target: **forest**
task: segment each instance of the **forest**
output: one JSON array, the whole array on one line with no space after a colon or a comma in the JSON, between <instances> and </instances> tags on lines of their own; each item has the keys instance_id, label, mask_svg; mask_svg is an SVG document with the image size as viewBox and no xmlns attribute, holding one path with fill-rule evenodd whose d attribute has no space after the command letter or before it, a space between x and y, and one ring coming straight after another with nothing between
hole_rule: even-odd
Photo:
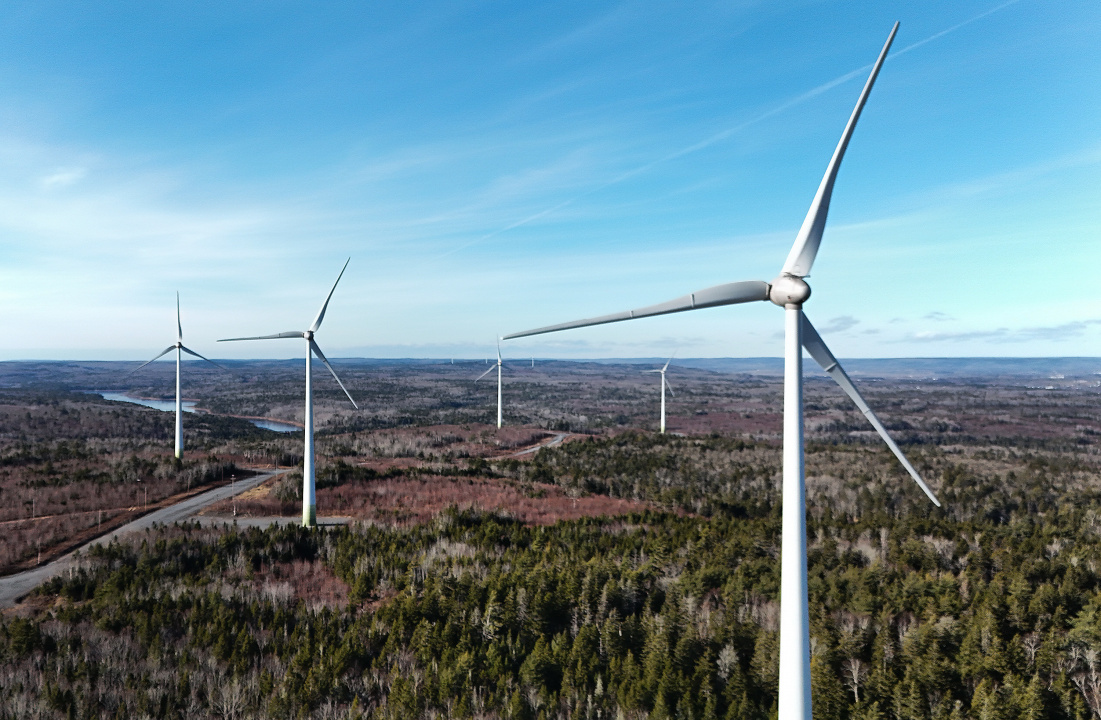
<instances>
[{"instance_id":1,"label":"forest","mask_svg":"<svg viewBox=\"0 0 1101 720\"><path fill-rule=\"evenodd\" d=\"M663 436L624 425L588 433L524 457L486 445L486 429L395 424L389 430L333 430L325 437L319 501L354 518L348 525L312 531L291 527L261 529L191 524L163 527L98 547L0 621L0 717L11 718L773 718L776 711L779 590L779 448L770 425L737 433L732 412L712 431ZM935 509L835 396L813 386L808 403L807 493L814 716L820 718L1101 719L1101 488L1094 437L1101 428L1094 385L1040 394L1022 385L882 381L871 389L913 463L936 490L944 507ZM457 489L432 513L380 513L402 482ZM520 499L578 508L572 515L530 516ZM748 402L776 391L774 382L755 380L743 389ZM690 417L703 405L710 377L701 376ZM238 450L255 441L212 437L211 442Z\"/></svg>"}]
</instances>

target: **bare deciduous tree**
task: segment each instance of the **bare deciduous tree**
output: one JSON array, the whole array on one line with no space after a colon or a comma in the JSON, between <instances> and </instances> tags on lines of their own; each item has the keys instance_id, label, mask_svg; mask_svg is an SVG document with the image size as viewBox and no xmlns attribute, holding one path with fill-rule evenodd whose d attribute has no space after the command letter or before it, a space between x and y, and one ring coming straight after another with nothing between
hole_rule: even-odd
<instances>
[{"instance_id":1,"label":"bare deciduous tree","mask_svg":"<svg viewBox=\"0 0 1101 720\"><path fill-rule=\"evenodd\" d=\"M225 720L238 720L245 712L247 699L245 690L241 686L236 679L227 686L215 684L210 691L210 707Z\"/></svg>"},{"instance_id":2,"label":"bare deciduous tree","mask_svg":"<svg viewBox=\"0 0 1101 720\"><path fill-rule=\"evenodd\" d=\"M1042 644L1042 639L1038 632L1033 632L1026 635L1023 639L1023 646L1028 660L1029 668L1034 666L1037 653Z\"/></svg>"},{"instance_id":3,"label":"bare deciduous tree","mask_svg":"<svg viewBox=\"0 0 1101 720\"><path fill-rule=\"evenodd\" d=\"M1098 667L1098 652L1092 648L1088 648L1083 651L1077 646L1072 646L1071 654L1076 666L1079 664L1078 657L1084 660L1085 668L1073 674L1071 678L1075 686L1079 691L1092 713L1094 717L1101 718L1101 674Z\"/></svg>"},{"instance_id":4,"label":"bare deciduous tree","mask_svg":"<svg viewBox=\"0 0 1101 720\"><path fill-rule=\"evenodd\" d=\"M845 686L853 693L854 703L860 703L860 689L863 685L868 673L868 669L865 663L857 658L848 658L842 664L842 669L843 673L842 680Z\"/></svg>"}]
</instances>

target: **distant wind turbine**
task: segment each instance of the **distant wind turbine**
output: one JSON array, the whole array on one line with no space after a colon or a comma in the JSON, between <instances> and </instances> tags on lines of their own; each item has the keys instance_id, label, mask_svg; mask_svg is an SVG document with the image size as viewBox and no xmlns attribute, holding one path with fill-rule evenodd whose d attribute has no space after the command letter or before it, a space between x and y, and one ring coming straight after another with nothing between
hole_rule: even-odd
<instances>
[{"instance_id":1,"label":"distant wind turbine","mask_svg":"<svg viewBox=\"0 0 1101 720\"><path fill-rule=\"evenodd\" d=\"M785 357L781 573L781 601L778 710L779 720L808 720L812 717L806 539L802 353L804 347L855 403L916 482L935 505L941 504L883 427L801 309L812 293L806 281L819 247L839 166L865 103L899 27L895 23L849 119L792 248L778 276L770 282L746 281L715 286L660 304L625 312L505 335L504 340L567 329L753 301L769 301L785 309Z\"/></svg>"},{"instance_id":2,"label":"distant wind turbine","mask_svg":"<svg viewBox=\"0 0 1101 720\"><path fill-rule=\"evenodd\" d=\"M175 344L167 348L151 360L134 369L130 374L134 373L175 349L176 353L176 383L175 406L175 447L174 454L177 459L182 458L183 447L181 380L181 352L185 352L193 356L201 359L222 370L225 368L202 356L183 345L182 340L182 324L180 318L180 307L179 294L177 291L177 323L178 331L177 340Z\"/></svg>"},{"instance_id":3,"label":"distant wind turbine","mask_svg":"<svg viewBox=\"0 0 1101 720\"><path fill-rule=\"evenodd\" d=\"M655 369L642 371L646 373L660 373L661 377L661 394L660 427L660 433L664 435L666 427L666 413L665 390L668 388L670 395L674 395L673 389L666 379L666 372L670 364L673 357L670 358L662 369Z\"/></svg>"},{"instance_id":4,"label":"distant wind turbine","mask_svg":"<svg viewBox=\"0 0 1101 720\"><path fill-rule=\"evenodd\" d=\"M476 379L476 383L489 374L495 369L497 370L497 427L499 430L502 426L502 369L503 363L500 348L499 339L497 345L497 361L495 368L491 367L484 373Z\"/></svg>"},{"instance_id":5,"label":"distant wind turbine","mask_svg":"<svg viewBox=\"0 0 1101 720\"><path fill-rule=\"evenodd\" d=\"M303 526L312 527L316 525L314 434L311 371L312 367L312 355L316 355L323 362L355 408L359 408L314 339L315 334L321 325L331 298L350 260L349 257L308 331L289 331L273 335L223 339L218 342L269 339L300 338L306 340L304 449L303 486Z\"/></svg>"}]
</instances>

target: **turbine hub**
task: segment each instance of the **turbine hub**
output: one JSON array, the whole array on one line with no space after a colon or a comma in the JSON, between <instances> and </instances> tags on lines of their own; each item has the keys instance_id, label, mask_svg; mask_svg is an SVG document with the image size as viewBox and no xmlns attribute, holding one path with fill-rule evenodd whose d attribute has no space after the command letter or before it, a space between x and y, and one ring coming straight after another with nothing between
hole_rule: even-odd
<instances>
[{"instance_id":1,"label":"turbine hub","mask_svg":"<svg viewBox=\"0 0 1101 720\"><path fill-rule=\"evenodd\" d=\"M787 274L782 274L770 283L769 300L780 307L785 307L789 305L801 305L811 296L811 290L809 286L802 278Z\"/></svg>"}]
</instances>

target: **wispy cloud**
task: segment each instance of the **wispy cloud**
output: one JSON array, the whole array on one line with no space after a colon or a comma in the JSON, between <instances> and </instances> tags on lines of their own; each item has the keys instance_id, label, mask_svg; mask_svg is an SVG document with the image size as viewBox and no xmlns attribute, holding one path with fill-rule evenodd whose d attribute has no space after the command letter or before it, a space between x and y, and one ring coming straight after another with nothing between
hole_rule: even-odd
<instances>
[{"instance_id":1,"label":"wispy cloud","mask_svg":"<svg viewBox=\"0 0 1101 720\"><path fill-rule=\"evenodd\" d=\"M1060 342L1082 337L1091 326L1101 325L1101 318L1081 321L1074 321L1057 325L1029 327L1014 329L1002 327L991 330L981 330L950 332L921 331L906 337L903 341L917 342L921 343L985 341L993 343L1020 343L1037 341Z\"/></svg>"},{"instance_id":2,"label":"wispy cloud","mask_svg":"<svg viewBox=\"0 0 1101 720\"><path fill-rule=\"evenodd\" d=\"M190 196L196 186L182 169L149 168L142 160L47 145L8 135L0 138L0 226L7 261L3 280L26 302L65 287L103 283L103 273L118 273L128 284L141 285L150 271L161 277L222 277L235 273L246 259L258 269L278 260L286 245L273 248L270 240L303 232L317 215L307 207L271 198L258 201L247 196L247 191L229 192L222 202L197 202ZM62 159L76 154L91 160L68 164ZM37 274L49 268L49 283Z\"/></svg>"},{"instance_id":3,"label":"wispy cloud","mask_svg":"<svg viewBox=\"0 0 1101 720\"><path fill-rule=\"evenodd\" d=\"M851 329L861 322L849 314L832 318L828 323L820 328L820 331L824 333L840 333Z\"/></svg>"},{"instance_id":4,"label":"wispy cloud","mask_svg":"<svg viewBox=\"0 0 1101 720\"><path fill-rule=\"evenodd\" d=\"M45 188L66 187L78 182L84 178L87 174L87 168L81 167L73 167L69 168L61 168L45 176L41 179L40 184Z\"/></svg>"},{"instance_id":5,"label":"wispy cloud","mask_svg":"<svg viewBox=\"0 0 1101 720\"><path fill-rule=\"evenodd\" d=\"M937 311L933 311L923 316L923 319L938 322L946 322L956 320L953 317L943 312Z\"/></svg>"},{"instance_id":6,"label":"wispy cloud","mask_svg":"<svg viewBox=\"0 0 1101 720\"><path fill-rule=\"evenodd\" d=\"M755 116L713 134L696 142L625 171L575 196L522 218L443 253L442 258L483 242L503 233L551 215L585 198L645 173L658 166L698 152L738 134L755 125L807 102L853 79L865 75L873 66L869 63L801 93ZM958 30L1014 4L1020 0L1011 0L894 52L893 57L906 53ZM586 27L571 33L555 43L568 43L590 34L596 29L618 21L620 13L609 13Z\"/></svg>"},{"instance_id":7,"label":"wispy cloud","mask_svg":"<svg viewBox=\"0 0 1101 720\"><path fill-rule=\"evenodd\" d=\"M1063 341L1083 336L1090 326L1101 324L1101 319L1083 321L1075 321L1054 326L1025 328L1018 331L1018 337L1011 341L1030 341L1034 340L1049 341Z\"/></svg>"},{"instance_id":8,"label":"wispy cloud","mask_svg":"<svg viewBox=\"0 0 1101 720\"><path fill-rule=\"evenodd\" d=\"M968 200L983 195L1030 186L1040 178L1075 168L1089 167L1101 163L1101 143L1094 143L1059 156L1004 171L945 185L923 194L925 204L932 200L951 201Z\"/></svg>"},{"instance_id":9,"label":"wispy cloud","mask_svg":"<svg viewBox=\"0 0 1101 720\"><path fill-rule=\"evenodd\" d=\"M613 36L632 20L637 10L632 4L623 4L598 16L586 23L531 49L518 59L526 62L541 56L556 55L576 45L597 42L611 35Z\"/></svg>"},{"instance_id":10,"label":"wispy cloud","mask_svg":"<svg viewBox=\"0 0 1101 720\"><path fill-rule=\"evenodd\" d=\"M922 331L907 336L903 341L908 341L925 343L946 342L963 342L977 340L988 340L1008 337L1010 333L1009 329L1004 327L993 330L980 331L944 332Z\"/></svg>"}]
</instances>

